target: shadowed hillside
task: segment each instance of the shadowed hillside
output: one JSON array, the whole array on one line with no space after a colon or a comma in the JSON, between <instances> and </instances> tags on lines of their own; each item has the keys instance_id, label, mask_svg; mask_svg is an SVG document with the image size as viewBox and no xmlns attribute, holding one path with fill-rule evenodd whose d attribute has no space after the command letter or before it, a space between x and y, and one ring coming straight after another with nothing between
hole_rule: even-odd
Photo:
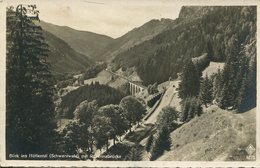
<instances>
[{"instance_id":1,"label":"shadowed hillside","mask_svg":"<svg viewBox=\"0 0 260 168\"><path fill-rule=\"evenodd\" d=\"M51 70L55 73L63 73L76 72L80 71L85 70L90 66L94 64L94 62L84 55L79 53L72 49L69 45L59 38L49 32L43 31L43 34L46 41L49 46L50 53L48 58L48 62L49 62L51 66Z\"/></svg>"}]
</instances>

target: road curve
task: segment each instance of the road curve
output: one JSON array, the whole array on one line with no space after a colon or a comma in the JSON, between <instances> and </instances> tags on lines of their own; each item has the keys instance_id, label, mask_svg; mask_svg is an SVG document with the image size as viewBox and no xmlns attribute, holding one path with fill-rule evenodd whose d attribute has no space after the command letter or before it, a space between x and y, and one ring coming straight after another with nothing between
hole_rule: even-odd
<instances>
[{"instance_id":1,"label":"road curve","mask_svg":"<svg viewBox=\"0 0 260 168\"><path fill-rule=\"evenodd\" d=\"M171 81L167 87L167 88L160 103L157 108L153 113L144 123L147 124L154 124L156 121L158 116L162 109L163 108L166 106L172 105L174 100L174 106L178 111L180 108L180 102L178 98L178 91L177 91L179 80L173 80L175 81Z\"/></svg>"}]
</instances>

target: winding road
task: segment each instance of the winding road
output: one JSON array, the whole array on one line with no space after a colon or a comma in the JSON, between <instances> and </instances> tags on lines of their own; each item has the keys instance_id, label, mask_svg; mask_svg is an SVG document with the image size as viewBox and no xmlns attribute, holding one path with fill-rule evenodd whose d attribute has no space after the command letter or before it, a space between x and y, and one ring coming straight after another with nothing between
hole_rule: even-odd
<instances>
[{"instance_id":1,"label":"winding road","mask_svg":"<svg viewBox=\"0 0 260 168\"><path fill-rule=\"evenodd\" d=\"M160 103L156 109L153 113L144 123L147 124L154 124L156 122L157 118L157 117L163 108L167 106L172 106L176 108L176 110L180 111L180 103L181 99L178 98L178 93L177 89L179 84L179 80L174 80L173 82L172 80L166 88L166 90Z\"/></svg>"}]
</instances>

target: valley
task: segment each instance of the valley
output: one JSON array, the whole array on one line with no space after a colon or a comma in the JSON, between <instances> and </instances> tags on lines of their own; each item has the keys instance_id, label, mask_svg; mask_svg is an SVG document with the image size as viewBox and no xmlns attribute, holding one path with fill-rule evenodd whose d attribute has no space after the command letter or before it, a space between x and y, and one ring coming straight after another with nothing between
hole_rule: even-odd
<instances>
[{"instance_id":1,"label":"valley","mask_svg":"<svg viewBox=\"0 0 260 168\"><path fill-rule=\"evenodd\" d=\"M210 89L216 89L219 76L225 69L225 63L222 56L216 55L218 49L207 41L206 47L199 49L195 52L190 54L183 63L179 60L182 58L169 57L170 54L174 54L173 49L180 43L170 42L166 33L170 33L172 39L179 37L175 34L179 28L188 27L187 33L190 28L189 25L196 21L204 16L199 14L195 17L189 17L188 23L185 15L189 15L189 12L196 12L200 13L202 9L206 13L207 9L200 8L200 9L181 14L181 19L185 18L185 22L167 20L167 25L173 22L174 26L158 32L150 36L144 36L144 41L133 43L134 39L128 39L128 43L122 43L118 43L119 50L113 51L113 47L107 51L104 61L107 61L107 57L111 58L107 66L96 75L96 77L83 80L83 85L92 85L96 83L114 88L119 90L138 99L143 102L146 110L145 115L136 123L131 126L128 131L114 139L110 139L107 145L102 147L100 152L96 151L94 158L99 159L105 156L109 153L113 155L122 155L117 148L130 148L134 150L136 144L140 145L138 150L141 155L142 160L151 160L154 151L148 152L144 150L148 142L149 136L158 137L160 132L158 123L165 109L173 108L172 114L167 115L178 115L174 122L176 126L169 135L171 147L160 154L160 156L156 156L155 160L162 160L166 161L175 160L199 160L203 161L220 160L236 160L240 159L247 160L244 153L239 154L239 150L245 150L246 144L255 146L255 122L254 120L255 110L251 108L247 111L238 114L231 108L232 112L225 109L221 109L217 98L218 94L216 91L209 93ZM190 57L191 63L190 67L195 66L201 75L199 82L205 85L199 87L210 87L202 92L207 92L205 96L201 98L200 92L197 98L184 98L180 93L183 89L183 83L185 72L188 79L191 74L194 78L198 78L190 73L191 69L186 72L181 65L184 65L184 69L188 68L187 61ZM129 82L144 84L144 90L133 93ZM133 31L141 32L155 20L147 23L142 27L134 30L116 40L123 39L133 33ZM203 102L203 98L209 94L215 95L215 99L212 98L208 103ZM196 81L187 85L188 89L192 85L196 86ZM211 86L206 84L206 80L210 80ZM197 95L195 87L192 91ZM249 127L251 131L244 131ZM127 155L120 159L127 159ZM200 107L193 106L198 103ZM189 46L183 45L182 49ZM162 20L163 24L165 24L166 20ZM127 45L131 49L125 49ZM196 54L199 50L202 54ZM190 100L192 103L186 105ZM128 44L132 43L131 48ZM187 50L181 50L185 53ZM173 62L177 60L178 64ZM247 46L251 47L251 43Z\"/></svg>"},{"instance_id":2,"label":"valley","mask_svg":"<svg viewBox=\"0 0 260 168\"><path fill-rule=\"evenodd\" d=\"M223 110L213 104L208 107L203 107L203 113L200 117L196 117L189 122L182 125L182 122L178 121L181 125L181 126L171 133L172 145L170 151L165 151L163 155L156 160L161 161L169 161L173 160L177 161L190 160L210 161L233 160L247 160L245 154L240 152L246 149L246 144L252 144L255 146L255 117L255 109L239 114L233 111ZM165 92L155 104L152 111L147 106L147 114L151 113L143 118L140 124L132 126L132 132L137 133L133 135L128 131L117 140L115 145L111 139L107 150L105 146L102 151L96 151L93 157L99 159L106 155L107 151L114 150L121 145L125 145L131 148L135 142L137 137L141 147L145 147L149 135L157 133L155 127L159 114L161 113L162 109L168 106L175 107L178 112L181 112L181 100L178 95L180 79L175 79L170 81L165 82L158 85L158 89ZM118 88L129 81L128 77L121 76L116 73L106 69L98 73L97 77L85 80L83 85L89 85L96 82L108 85L114 88ZM219 70L223 70L224 63L210 62L208 67L201 73L204 79L206 75L211 76L218 73ZM142 91L134 96L143 98L147 96L146 90ZM142 155L143 160L149 160L150 154L143 150ZM66 122L61 126L64 128L68 122ZM112 152L111 154L113 155L122 154Z\"/></svg>"},{"instance_id":3,"label":"valley","mask_svg":"<svg viewBox=\"0 0 260 168\"><path fill-rule=\"evenodd\" d=\"M23 15L17 15L11 7L7 16L7 43L7 89L8 129L11 130L8 141L11 152L17 152L14 146L19 142L26 144L20 148L26 152L55 153L61 155L77 155L76 158L63 158L60 160L108 161L251 161L256 155L256 108L256 6L184 6L180 9L178 18L169 18L151 19L116 38L92 32L74 29L67 26L60 26L43 21L32 21L29 17L23 20ZM13 27L19 25L19 18L21 23L25 21L24 33L16 32ZM14 138L19 135L18 140Z\"/></svg>"},{"instance_id":4,"label":"valley","mask_svg":"<svg viewBox=\"0 0 260 168\"><path fill-rule=\"evenodd\" d=\"M69 73L78 73L78 72L86 70L86 69L94 64L94 61L84 55L77 52L73 49L66 43L62 40L56 36L46 31L45 30L43 34L46 39L47 44L51 47L49 47L50 53L47 61L50 63L53 74L58 75Z\"/></svg>"}]
</instances>

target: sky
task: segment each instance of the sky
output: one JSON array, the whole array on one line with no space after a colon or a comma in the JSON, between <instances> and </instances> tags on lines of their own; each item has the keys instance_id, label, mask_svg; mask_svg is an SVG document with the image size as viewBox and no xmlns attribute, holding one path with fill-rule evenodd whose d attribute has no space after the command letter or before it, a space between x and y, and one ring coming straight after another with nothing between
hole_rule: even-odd
<instances>
[{"instance_id":1,"label":"sky","mask_svg":"<svg viewBox=\"0 0 260 168\"><path fill-rule=\"evenodd\" d=\"M166 0L72 0L19 0L19 3L28 4L36 4L38 9L40 12L39 16L41 20L58 25L63 26L68 26L75 29L80 30L88 31L109 36L113 38L119 37L136 27L138 27L151 20L152 19L157 19L166 18L175 19L178 17L181 7L180 5L176 5L176 1ZM17 0L11 0L7 2L13 5L17 5Z\"/></svg>"}]
</instances>

